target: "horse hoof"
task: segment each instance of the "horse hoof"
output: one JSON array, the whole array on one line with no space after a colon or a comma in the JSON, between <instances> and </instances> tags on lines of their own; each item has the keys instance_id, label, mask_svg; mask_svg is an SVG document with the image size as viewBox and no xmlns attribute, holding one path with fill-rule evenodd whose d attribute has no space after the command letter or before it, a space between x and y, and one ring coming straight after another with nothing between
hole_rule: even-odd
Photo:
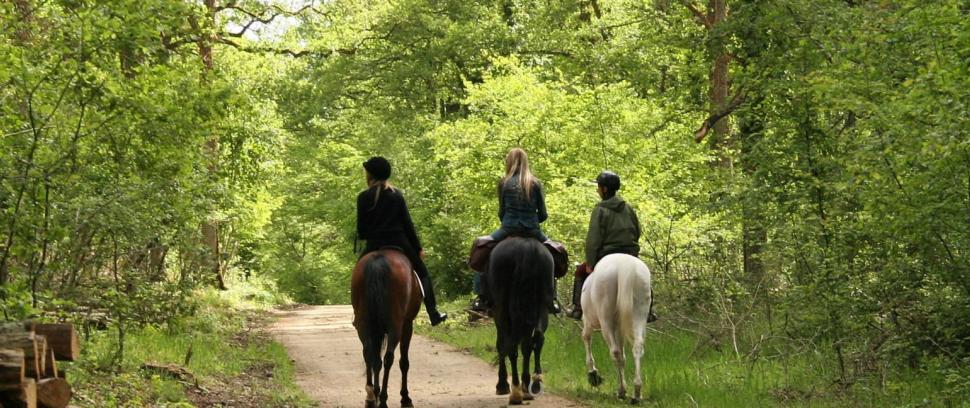
<instances>
[{"instance_id":1,"label":"horse hoof","mask_svg":"<svg viewBox=\"0 0 970 408\"><path fill-rule=\"evenodd\" d=\"M509 405L521 405L524 398L523 393L520 386L515 386L512 390L509 400Z\"/></svg>"},{"instance_id":2,"label":"horse hoof","mask_svg":"<svg viewBox=\"0 0 970 408\"><path fill-rule=\"evenodd\" d=\"M508 395L510 392L510 388L508 384L501 384L496 386L496 395Z\"/></svg>"},{"instance_id":3,"label":"horse hoof","mask_svg":"<svg viewBox=\"0 0 970 408\"><path fill-rule=\"evenodd\" d=\"M639 398L631 398L630 403L632 405L639 405L641 401Z\"/></svg>"},{"instance_id":4,"label":"horse hoof","mask_svg":"<svg viewBox=\"0 0 970 408\"><path fill-rule=\"evenodd\" d=\"M402 399L401 403L401 407L404 408L413 408L413 403L411 399L407 398L408 399Z\"/></svg>"},{"instance_id":5,"label":"horse hoof","mask_svg":"<svg viewBox=\"0 0 970 408\"><path fill-rule=\"evenodd\" d=\"M597 371L593 371L588 373L588 381L591 386L596 387L597 387L603 383L603 378L599 375Z\"/></svg>"},{"instance_id":6,"label":"horse hoof","mask_svg":"<svg viewBox=\"0 0 970 408\"><path fill-rule=\"evenodd\" d=\"M537 396L538 396L542 393L543 389L543 384L541 380L534 380L530 383L529 387L529 391L532 395Z\"/></svg>"},{"instance_id":7,"label":"horse hoof","mask_svg":"<svg viewBox=\"0 0 970 408\"><path fill-rule=\"evenodd\" d=\"M536 397L535 395L528 393L524 393L523 398L524 401L531 401L535 399Z\"/></svg>"},{"instance_id":8,"label":"horse hoof","mask_svg":"<svg viewBox=\"0 0 970 408\"><path fill-rule=\"evenodd\" d=\"M617 395L618 399L623 400L625 400L626 399L625 394L625 392L618 392Z\"/></svg>"},{"instance_id":9,"label":"horse hoof","mask_svg":"<svg viewBox=\"0 0 970 408\"><path fill-rule=\"evenodd\" d=\"M377 402L375 401L365 401L365 408L377 408Z\"/></svg>"}]
</instances>

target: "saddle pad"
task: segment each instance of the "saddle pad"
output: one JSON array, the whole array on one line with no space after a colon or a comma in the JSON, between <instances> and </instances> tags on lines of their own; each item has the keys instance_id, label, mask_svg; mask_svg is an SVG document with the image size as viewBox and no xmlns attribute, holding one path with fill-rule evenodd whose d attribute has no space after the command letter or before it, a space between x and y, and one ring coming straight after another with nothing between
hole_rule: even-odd
<instances>
[{"instance_id":1,"label":"saddle pad","mask_svg":"<svg viewBox=\"0 0 970 408\"><path fill-rule=\"evenodd\" d=\"M421 280L416 271L412 270L412 271L420 289L423 298L424 296L425 298L425 290L421 282Z\"/></svg>"}]
</instances>

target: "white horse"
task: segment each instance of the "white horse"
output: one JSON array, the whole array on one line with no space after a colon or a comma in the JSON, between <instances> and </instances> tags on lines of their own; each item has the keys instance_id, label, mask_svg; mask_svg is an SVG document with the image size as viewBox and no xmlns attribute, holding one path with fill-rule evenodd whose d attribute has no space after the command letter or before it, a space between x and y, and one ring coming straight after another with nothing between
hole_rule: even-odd
<instances>
[{"instance_id":1,"label":"white horse","mask_svg":"<svg viewBox=\"0 0 970 408\"><path fill-rule=\"evenodd\" d=\"M594 330L601 329L603 337L609 348L617 371L619 380L618 397L624 400L626 393L626 384L624 378L624 365L625 361L624 340L632 344L636 378L634 379L635 391L630 403L640 402L642 385L641 364L644 348L644 337L651 304L651 277L649 269L639 258L625 254L612 254L604 257L598 262L584 284L582 291L581 304L583 312L584 329L582 334L586 352L586 360L589 383L594 386L600 385L603 381L596 368L591 349L591 338Z\"/></svg>"}]
</instances>

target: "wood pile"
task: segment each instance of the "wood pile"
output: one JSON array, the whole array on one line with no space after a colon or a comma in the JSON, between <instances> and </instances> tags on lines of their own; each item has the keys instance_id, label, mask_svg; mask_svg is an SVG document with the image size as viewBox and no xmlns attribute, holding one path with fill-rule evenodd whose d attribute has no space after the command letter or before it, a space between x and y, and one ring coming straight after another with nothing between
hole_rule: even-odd
<instances>
[{"instance_id":1,"label":"wood pile","mask_svg":"<svg viewBox=\"0 0 970 408\"><path fill-rule=\"evenodd\" d=\"M29 322L0 324L0 408L63 408L67 406L72 394L71 388L58 368L57 361L75 361L79 356L80 347L74 327L70 324L47 324Z\"/></svg>"}]
</instances>

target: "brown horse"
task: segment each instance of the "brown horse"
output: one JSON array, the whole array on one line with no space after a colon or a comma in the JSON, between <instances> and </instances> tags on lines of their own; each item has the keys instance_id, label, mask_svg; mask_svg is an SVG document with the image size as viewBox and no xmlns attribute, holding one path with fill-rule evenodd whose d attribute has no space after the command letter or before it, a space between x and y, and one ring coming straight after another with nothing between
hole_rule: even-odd
<instances>
[{"instance_id":1,"label":"brown horse","mask_svg":"<svg viewBox=\"0 0 970 408\"><path fill-rule=\"evenodd\" d=\"M401 407L413 407L412 402L408 395L407 380L409 366L408 351L413 331L413 321L420 308L422 295L418 281L406 256L397 249L386 248L363 255L353 270L351 285L351 295L354 312L354 324L363 347L363 355L366 367L366 407L376 407L380 398L379 407L387 407L387 390L389 373L394 361L394 351L400 343L401 355L399 361L402 376L401 389ZM383 384L380 375L383 365ZM382 347L385 353L381 357Z\"/></svg>"}]
</instances>

